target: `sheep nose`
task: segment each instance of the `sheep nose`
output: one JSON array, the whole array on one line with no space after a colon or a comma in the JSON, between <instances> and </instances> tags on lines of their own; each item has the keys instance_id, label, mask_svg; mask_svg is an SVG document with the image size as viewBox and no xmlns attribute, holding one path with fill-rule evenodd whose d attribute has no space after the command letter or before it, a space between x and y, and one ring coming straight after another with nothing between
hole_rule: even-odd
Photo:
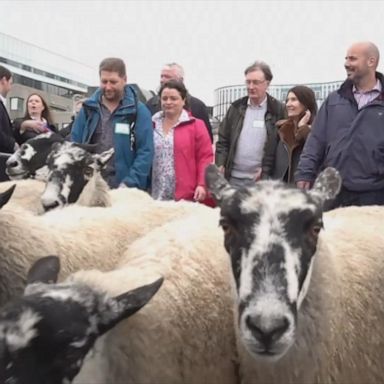
<instances>
[{"instance_id":1,"label":"sheep nose","mask_svg":"<svg viewBox=\"0 0 384 384\"><path fill-rule=\"evenodd\" d=\"M53 202L46 203L42 203L43 207L46 212L51 210L59 206L59 202L57 201L51 201Z\"/></svg>"},{"instance_id":2,"label":"sheep nose","mask_svg":"<svg viewBox=\"0 0 384 384\"><path fill-rule=\"evenodd\" d=\"M279 340L282 336L289 328L289 319L285 316L279 316L269 317L258 315L253 316L249 315L246 318L246 324L251 331L253 336L267 349L275 342Z\"/></svg>"},{"instance_id":3,"label":"sheep nose","mask_svg":"<svg viewBox=\"0 0 384 384\"><path fill-rule=\"evenodd\" d=\"M6 166L9 168L13 168L18 166L18 162L15 160L8 159L6 163Z\"/></svg>"}]
</instances>

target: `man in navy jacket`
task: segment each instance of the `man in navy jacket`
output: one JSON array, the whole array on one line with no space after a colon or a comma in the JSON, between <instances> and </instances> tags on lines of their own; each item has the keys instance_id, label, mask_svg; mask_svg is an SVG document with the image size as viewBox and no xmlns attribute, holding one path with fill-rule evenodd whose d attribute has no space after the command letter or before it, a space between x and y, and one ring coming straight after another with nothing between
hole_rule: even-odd
<instances>
[{"instance_id":1,"label":"man in navy jacket","mask_svg":"<svg viewBox=\"0 0 384 384\"><path fill-rule=\"evenodd\" d=\"M384 76L376 71L379 60L379 50L372 42L359 42L354 44L348 49L345 60L345 67L347 74L347 80L341 85L340 89L330 94L321 107L312 127L312 131L305 144L295 176L297 186L305 189L310 188L320 169L330 166L335 168L340 172L343 182L342 188L332 207L359 205L384 205Z\"/></svg>"}]
</instances>

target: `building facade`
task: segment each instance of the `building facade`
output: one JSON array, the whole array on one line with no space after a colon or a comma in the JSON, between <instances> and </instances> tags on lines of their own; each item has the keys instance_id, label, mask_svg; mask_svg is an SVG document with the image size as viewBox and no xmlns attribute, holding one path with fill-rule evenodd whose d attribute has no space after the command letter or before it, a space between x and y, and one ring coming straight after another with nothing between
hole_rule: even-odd
<instances>
[{"instance_id":1,"label":"building facade","mask_svg":"<svg viewBox=\"0 0 384 384\"><path fill-rule=\"evenodd\" d=\"M0 64L8 68L13 73L13 86L7 97L7 106L11 119L25 115L26 100L31 93L37 92L46 100L52 113L53 119L59 129L69 123L73 114L73 100L80 95L86 95L91 81L96 69L29 43L20 40L0 32Z\"/></svg>"},{"instance_id":2,"label":"building facade","mask_svg":"<svg viewBox=\"0 0 384 384\"><path fill-rule=\"evenodd\" d=\"M233 101L247 95L246 87L243 83L239 85L235 85L222 87L215 90L215 103L213 107L213 117L221 121L224 117L227 110ZM338 89L343 81L332 81L334 82L318 83L313 83L303 84L309 87L314 91L318 105L319 107L327 96L330 93ZM294 84L287 84L283 85L270 85L268 92L269 94L279 100L284 102L286 98L289 89L296 85Z\"/></svg>"}]
</instances>

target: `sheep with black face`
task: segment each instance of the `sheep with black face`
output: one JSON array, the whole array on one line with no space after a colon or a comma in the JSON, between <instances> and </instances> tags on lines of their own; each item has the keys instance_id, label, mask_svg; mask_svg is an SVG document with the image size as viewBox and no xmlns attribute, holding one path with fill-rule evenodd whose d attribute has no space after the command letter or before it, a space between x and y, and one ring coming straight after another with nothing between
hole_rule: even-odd
<instances>
[{"instance_id":1,"label":"sheep with black face","mask_svg":"<svg viewBox=\"0 0 384 384\"><path fill-rule=\"evenodd\" d=\"M342 182L336 170L328 168L320 174L312 190L306 191L290 188L278 182L268 181L257 183L255 187L236 190L228 184L212 165L206 170L207 186L216 197L221 209L220 223L225 233L225 247L231 258L234 284L237 294L236 317L242 379L244 383L292 384L297 383L372 383L381 382L384 375L384 333L382 325L384 321L384 306L381 293L384 282L384 234L379 230L384 218L384 209L376 207L350 207L323 214L322 210L323 202L337 194Z\"/></svg>"},{"instance_id":2,"label":"sheep with black face","mask_svg":"<svg viewBox=\"0 0 384 384\"><path fill-rule=\"evenodd\" d=\"M0 382L14 384L69 384L80 370L84 357L94 344L97 338L112 328L122 320L132 315L146 304L159 289L163 281L161 278L151 283L123 293L115 297L111 297L102 291L81 283L71 282L50 285L46 283L56 281L59 270L59 259L53 256L38 260L31 269L28 276L28 285L23 296L8 303L0 312Z\"/></svg>"}]
</instances>

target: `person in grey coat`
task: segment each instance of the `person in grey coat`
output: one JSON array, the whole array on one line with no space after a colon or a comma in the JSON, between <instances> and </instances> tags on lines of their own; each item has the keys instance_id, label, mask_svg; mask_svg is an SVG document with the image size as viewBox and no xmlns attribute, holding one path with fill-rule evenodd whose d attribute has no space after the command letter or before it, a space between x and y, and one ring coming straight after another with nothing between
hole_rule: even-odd
<instances>
[{"instance_id":1,"label":"person in grey coat","mask_svg":"<svg viewBox=\"0 0 384 384\"><path fill-rule=\"evenodd\" d=\"M347 74L347 79L338 90L330 94L320 109L312 127L311 133L304 147L295 176L298 187L305 188L310 188L320 169L327 167L334 167L340 172L343 182L342 188L331 208L354 205L384 205L384 75L376 71L379 61L379 51L376 45L370 42L359 42L354 44L348 49L345 60L345 67Z\"/></svg>"}]
</instances>

